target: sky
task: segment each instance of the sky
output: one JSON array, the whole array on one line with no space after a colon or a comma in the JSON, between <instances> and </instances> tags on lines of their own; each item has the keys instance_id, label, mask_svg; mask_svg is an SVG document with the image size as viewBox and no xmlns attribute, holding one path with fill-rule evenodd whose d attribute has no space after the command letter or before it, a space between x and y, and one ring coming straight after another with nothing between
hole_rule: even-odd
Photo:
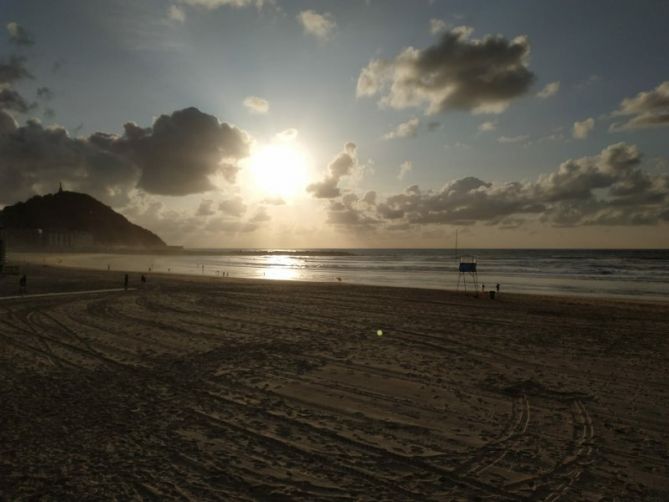
<instances>
[{"instance_id":1,"label":"sky","mask_svg":"<svg viewBox=\"0 0 669 502\"><path fill-rule=\"evenodd\" d=\"M60 181L65 189L89 193L174 245L193 247L452 247L457 229L461 247L669 248L669 29L668 1L574 1L322 0L317 2L281 0L0 0L0 207L56 190Z\"/></svg>"}]
</instances>

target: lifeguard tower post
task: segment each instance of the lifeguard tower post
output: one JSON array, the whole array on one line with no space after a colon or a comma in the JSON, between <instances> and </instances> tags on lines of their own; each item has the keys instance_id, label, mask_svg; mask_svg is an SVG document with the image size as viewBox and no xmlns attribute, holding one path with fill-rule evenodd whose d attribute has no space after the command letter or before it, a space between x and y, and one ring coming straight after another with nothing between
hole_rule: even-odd
<instances>
[{"instance_id":1,"label":"lifeguard tower post","mask_svg":"<svg viewBox=\"0 0 669 502\"><path fill-rule=\"evenodd\" d=\"M479 286L477 272L477 259L473 256L460 256L459 271L457 289L459 292L461 283L462 284L466 293L468 284L473 288L475 294L478 295L478 288Z\"/></svg>"}]
</instances>

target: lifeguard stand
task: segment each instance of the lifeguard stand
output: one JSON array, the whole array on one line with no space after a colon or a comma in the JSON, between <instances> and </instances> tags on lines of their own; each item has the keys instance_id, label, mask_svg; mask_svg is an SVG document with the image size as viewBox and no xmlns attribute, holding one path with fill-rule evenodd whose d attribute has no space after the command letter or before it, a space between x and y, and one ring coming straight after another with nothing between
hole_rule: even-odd
<instances>
[{"instance_id":1,"label":"lifeguard stand","mask_svg":"<svg viewBox=\"0 0 669 502\"><path fill-rule=\"evenodd\" d=\"M459 271L457 287L458 292L462 283L465 293L469 282L470 287L473 287L474 294L478 294L479 285L477 271L477 259L473 256L460 256Z\"/></svg>"}]
</instances>

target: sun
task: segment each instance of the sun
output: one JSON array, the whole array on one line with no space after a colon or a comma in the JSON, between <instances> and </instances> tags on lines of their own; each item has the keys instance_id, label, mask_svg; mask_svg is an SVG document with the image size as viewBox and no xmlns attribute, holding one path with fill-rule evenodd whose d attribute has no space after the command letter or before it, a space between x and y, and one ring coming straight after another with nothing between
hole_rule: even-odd
<instances>
[{"instance_id":1,"label":"sun","mask_svg":"<svg viewBox=\"0 0 669 502\"><path fill-rule=\"evenodd\" d=\"M306 152L294 143L290 142L279 142L263 145L256 149L249 159L249 169L252 176L255 189L264 195L286 198L292 198L304 191L308 183L308 162Z\"/></svg>"}]
</instances>

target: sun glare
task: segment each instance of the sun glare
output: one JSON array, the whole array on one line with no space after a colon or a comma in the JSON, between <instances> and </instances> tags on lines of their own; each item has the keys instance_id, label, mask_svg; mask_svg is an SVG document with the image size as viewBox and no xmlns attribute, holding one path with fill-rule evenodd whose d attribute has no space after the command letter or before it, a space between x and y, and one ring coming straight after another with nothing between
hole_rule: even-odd
<instances>
[{"instance_id":1,"label":"sun glare","mask_svg":"<svg viewBox=\"0 0 669 502\"><path fill-rule=\"evenodd\" d=\"M308 182L308 165L306 153L294 144L281 142L264 145L252 154L249 160L249 165L257 190L265 195L277 196L285 198L291 198L304 191Z\"/></svg>"}]
</instances>

